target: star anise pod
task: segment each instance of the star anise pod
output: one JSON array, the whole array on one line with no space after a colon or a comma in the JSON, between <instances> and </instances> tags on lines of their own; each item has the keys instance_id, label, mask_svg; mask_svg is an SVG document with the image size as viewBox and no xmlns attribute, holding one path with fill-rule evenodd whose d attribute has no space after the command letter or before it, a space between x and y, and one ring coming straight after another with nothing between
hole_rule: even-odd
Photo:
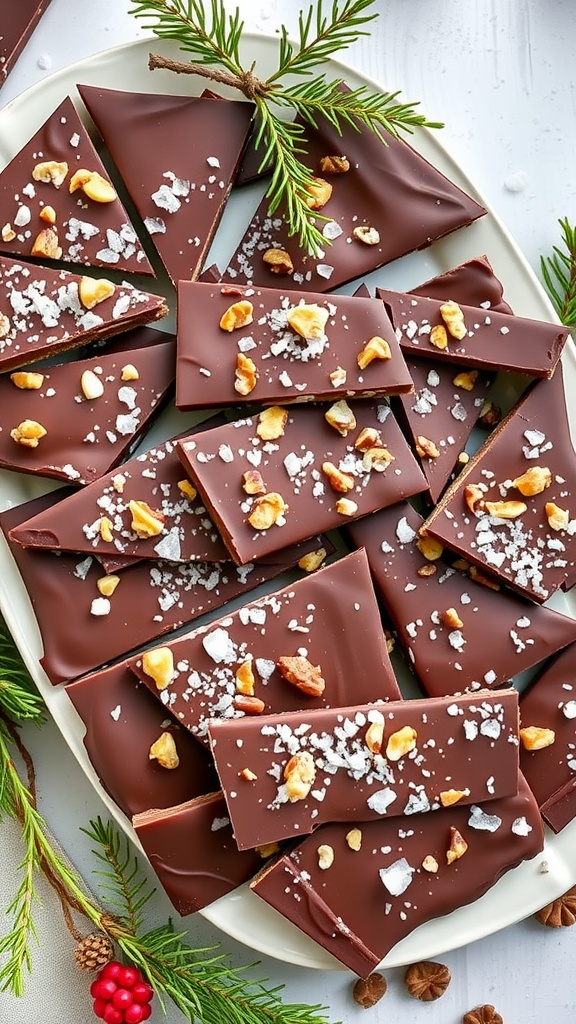
<instances>
[{"instance_id":1,"label":"star anise pod","mask_svg":"<svg viewBox=\"0 0 576 1024\"><path fill-rule=\"evenodd\" d=\"M552 928L565 927L576 924L576 886L573 886L571 889L543 908L535 915L542 924Z\"/></svg>"}]
</instances>

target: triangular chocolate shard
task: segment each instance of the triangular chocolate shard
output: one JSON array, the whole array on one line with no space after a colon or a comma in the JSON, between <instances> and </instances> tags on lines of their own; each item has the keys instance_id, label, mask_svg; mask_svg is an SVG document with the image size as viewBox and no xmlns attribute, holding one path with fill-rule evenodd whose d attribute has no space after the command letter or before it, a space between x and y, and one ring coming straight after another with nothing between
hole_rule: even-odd
<instances>
[{"instance_id":1,"label":"triangular chocolate shard","mask_svg":"<svg viewBox=\"0 0 576 1024\"><path fill-rule=\"evenodd\" d=\"M2 21L0 35L0 88L6 79L35 29L40 19L50 4L51 0L28 0L23 3L3 3L2 8Z\"/></svg>"},{"instance_id":2,"label":"triangular chocolate shard","mask_svg":"<svg viewBox=\"0 0 576 1024\"><path fill-rule=\"evenodd\" d=\"M57 259L64 262L149 274L154 273L130 219L89 136L71 100L68 96L0 173L0 203L3 226L0 238L0 250L13 258Z\"/></svg>"},{"instance_id":3,"label":"triangular chocolate shard","mask_svg":"<svg viewBox=\"0 0 576 1024\"><path fill-rule=\"evenodd\" d=\"M127 190L173 282L196 278L200 272L228 196L252 120L254 106L245 102L194 97L136 93L79 85L78 89L121 175Z\"/></svg>"}]
</instances>

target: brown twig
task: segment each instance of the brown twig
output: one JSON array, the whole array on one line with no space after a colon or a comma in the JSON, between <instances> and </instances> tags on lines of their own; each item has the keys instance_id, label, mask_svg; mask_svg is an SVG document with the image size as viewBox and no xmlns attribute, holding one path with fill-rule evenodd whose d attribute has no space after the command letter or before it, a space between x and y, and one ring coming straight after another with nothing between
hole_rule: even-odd
<instances>
[{"instance_id":1,"label":"brown twig","mask_svg":"<svg viewBox=\"0 0 576 1024\"><path fill-rule=\"evenodd\" d=\"M155 53L150 53L148 66L150 70L164 69L179 74L193 74L241 91L249 100L253 101L258 97L264 97L273 91L273 86L262 81L255 76L252 69L236 75L221 69L193 63L175 60Z\"/></svg>"}]
</instances>

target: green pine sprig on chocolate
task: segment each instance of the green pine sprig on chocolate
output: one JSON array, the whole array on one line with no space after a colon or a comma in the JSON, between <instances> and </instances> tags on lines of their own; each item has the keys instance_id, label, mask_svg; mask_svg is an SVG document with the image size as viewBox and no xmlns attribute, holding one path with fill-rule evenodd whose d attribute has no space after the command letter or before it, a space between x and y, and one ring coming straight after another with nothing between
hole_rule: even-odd
<instances>
[{"instance_id":1,"label":"green pine sprig on chocolate","mask_svg":"<svg viewBox=\"0 0 576 1024\"><path fill-rule=\"evenodd\" d=\"M248 69L242 66L240 55L243 27L238 10L229 15L222 0L134 0L133 15L144 20L159 38L176 40L181 50L191 55L191 62L175 61L157 54L150 54L150 68L165 68L180 73L196 74L237 89L256 105L255 145L262 156L260 169L273 168L267 191L270 215L281 209L291 235L296 236L301 247L316 256L329 243L321 231L321 223L327 219L309 206L314 174L305 163L305 124L315 126L325 117L340 133L344 126L373 131L385 143L386 133L398 137L400 130L410 131L417 126L442 127L416 111L417 104L400 102L398 92L375 92L363 86L349 91L342 91L343 79L329 79L322 67L329 58L352 45L360 36L368 35L368 25L379 15L367 12L376 0L331 0L326 15L322 0L299 14L297 45L291 42L286 28L281 26L277 69L265 79L257 78L254 63ZM297 113L300 123L294 123L281 115L288 109Z\"/></svg>"},{"instance_id":2,"label":"green pine sprig on chocolate","mask_svg":"<svg viewBox=\"0 0 576 1024\"><path fill-rule=\"evenodd\" d=\"M571 328L576 327L576 226L571 225L567 217L559 220L563 245L553 247L553 255L541 258L541 272L544 283L559 318L564 325Z\"/></svg>"}]
</instances>

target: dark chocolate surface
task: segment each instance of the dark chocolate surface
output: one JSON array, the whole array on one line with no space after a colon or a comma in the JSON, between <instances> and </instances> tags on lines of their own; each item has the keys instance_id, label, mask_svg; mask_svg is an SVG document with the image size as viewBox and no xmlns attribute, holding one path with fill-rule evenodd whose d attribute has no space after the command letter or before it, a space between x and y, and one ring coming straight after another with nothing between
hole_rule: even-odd
<instances>
[{"instance_id":1,"label":"dark chocolate surface","mask_svg":"<svg viewBox=\"0 0 576 1024\"><path fill-rule=\"evenodd\" d=\"M173 282L198 277L225 204L252 120L253 104L230 100L215 101L207 98L136 93L79 85L79 92L108 148L134 204Z\"/></svg>"},{"instance_id":2,"label":"dark chocolate surface","mask_svg":"<svg viewBox=\"0 0 576 1024\"><path fill-rule=\"evenodd\" d=\"M179 722L206 743L208 718L242 718L245 713L233 703L239 692L235 673L249 659L254 677L253 696L262 701L264 714L272 714L310 708L349 706L352 700L363 704L372 701L402 698L389 659L365 552L355 552L280 590L272 593L169 644L174 660L173 680L162 691L144 670L140 657L131 661L131 668ZM317 696L304 693L284 678L278 668L278 659L285 657L304 657L314 666L319 666L325 685L323 693Z\"/></svg>"},{"instance_id":3,"label":"dark chocolate surface","mask_svg":"<svg viewBox=\"0 0 576 1024\"><path fill-rule=\"evenodd\" d=\"M416 545L423 520L406 502L372 515L351 526L350 534L355 545L366 549L376 589L394 625L409 662L426 693L432 696L460 692L468 688L504 686L514 676L550 656L576 638L576 621L552 609L535 605L504 587L497 590L477 582L450 564L446 557L428 561ZM452 608L463 624L459 628L442 618ZM433 575L421 576L417 571L433 569Z\"/></svg>"},{"instance_id":4,"label":"dark chocolate surface","mask_svg":"<svg viewBox=\"0 0 576 1024\"><path fill-rule=\"evenodd\" d=\"M67 97L20 151L0 173L0 208L2 212L2 223L11 226L15 238L0 242L0 249L9 256L28 258L39 232L50 227L56 232L62 261L134 272L154 274L128 214L117 196L112 202L95 202L80 188L70 193L70 186L73 176L79 169L96 172L109 182L109 177L69 97ZM63 181L57 186L51 181L45 182L32 177L37 165L52 162L66 165L68 169ZM40 214L48 207L54 211L55 222L43 220Z\"/></svg>"},{"instance_id":5,"label":"dark chocolate surface","mask_svg":"<svg viewBox=\"0 0 576 1024\"><path fill-rule=\"evenodd\" d=\"M410 294L436 298L443 302L451 297L465 305L486 307L500 313L512 313L511 306L504 300L502 284L495 274L486 256L480 256L471 259L444 273L436 276L409 290Z\"/></svg>"},{"instance_id":6,"label":"dark chocolate surface","mask_svg":"<svg viewBox=\"0 0 576 1024\"><path fill-rule=\"evenodd\" d=\"M460 804L471 804L514 794L517 790L518 752L518 696L515 690L501 690L495 695L483 690L474 695L394 702L335 709L322 709L230 721L213 720L208 724L212 749L239 849L309 833L325 821L371 820L383 815L408 817L440 808L442 792L458 790ZM296 757L309 759L313 766L307 793L291 799L289 775ZM387 746L399 730L413 730L413 743L394 757ZM377 722L385 725L381 752L371 748L367 732ZM241 776L247 769L250 778Z\"/></svg>"},{"instance_id":7,"label":"dark chocolate surface","mask_svg":"<svg viewBox=\"0 0 576 1024\"><path fill-rule=\"evenodd\" d=\"M433 814L413 816L408 823L399 819L324 825L262 872L251 885L254 891L359 976L367 977L395 944L421 924L475 901L507 871L536 856L543 848L542 825L537 805L525 781L520 776L518 793L500 800L483 801L473 807L456 805ZM468 846L463 856L448 865L446 858L451 828L456 828ZM319 867L318 847L330 846L334 853L333 864L325 871ZM355 827L361 832L361 850L353 850L345 836ZM438 866L437 872L423 868L424 858L433 857Z\"/></svg>"},{"instance_id":8,"label":"dark chocolate surface","mask_svg":"<svg viewBox=\"0 0 576 1024\"><path fill-rule=\"evenodd\" d=\"M6 0L2 6L2 19L0 25L0 88L4 82L33 32L40 19L50 4L50 0L18 0L17 4L10 0Z\"/></svg>"},{"instance_id":9,"label":"dark chocolate surface","mask_svg":"<svg viewBox=\"0 0 576 1024\"><path fill-rule=\"evenodd\" d=\"M40 389L18 388L8 374L0 375L0 467L64 480L75 485L87 484L99 478L131 451L146 428L160 411L171 391L175 374L175 337L150 328L140 328L130 333L131 347L116 353L103 349L87 359L53 365L41 370L43 380ZM38 422L45 428L46 434L34 449L18 443L11 437L11 431L26 418ZM85 397L81 384L82 374L87 371L94 373L105 389L101 396L91 400ZM135 367L139 379L123 379L123 370L130 366ZM72 522L56 513L61 529L71 529Z\"/></svg>"},{"instance_id":10,"label":"dark chocolate surface","mask_svg":"<svg viewBox=\"0 0 576 1024\"><path fill-rule=\"evenodd\" d=\"M199 440L179 441L178 448L183 464L198 488L233 557L243 563L286 544L301 540L312 533L344 525L352 517L337 512L336 503L342 496L358 506L353 517L360 516L425 489L424 477L385 401L360 400L351 404L357 425L344 437L325 420L326 407L313 405L290 406L283 435L273 441L263 441L257 436L258 416L239 420L207 432ZM279 493L288 507L282 524L258 532L246 521L255 500L242 490L242 474L256 468L262 476L267 493ZM394 458L383 471L365 468L361 451L354 449L354 442L364 427L373 427ZM353 488L346 494L335 492L322 468L326 460L353 476Z\"/></svg>"},{"instance_id":11,"label":"dark chocolate surface","mask_svg":"<svg viewBox=\"0 0 576 1024\"><path fill-rule=\"evenodd\" d=\"M66 691L86 727L84 742L88 756L104 788L128 817L151 808L165 808L210 792L219 785L212 760L203 747L172 719L144 686L140 685L123 661L117 665L93 674L67 686ZM168 769L149 756L150 747L166 731L174 737L179 764L176 768Z\"/></svg>"},{"instance_id":12,"label":"dark chocolate surface","mask_svg":"<svg viewBox=\"0 0 576 1024\"><path fill-rule=\"evenodd\" d=\"M252 402L268 404L310 400L334 401L341 397L380 396L412 391L412 381L383 304L376 299L306 294L306 305L316 306L329 316L320 338L306 340L290 327L286 315L304 302L301 292L279 288L239 289L237 295L227 286L185 281L178 284L178 340L176 405L182 409ZM235 390L235 373L238 353L244 353L255 363L258 375L255 387L244 397ZM244 327L228 332L219 327L221 318L232 305L241 300L251 302L254 318ZM378 336L388 343L391 359L375 359L362 371L356 361L368 341ZM340 376L331 381L330 375L338 371Z\"/></svg>"}]
</instances>

